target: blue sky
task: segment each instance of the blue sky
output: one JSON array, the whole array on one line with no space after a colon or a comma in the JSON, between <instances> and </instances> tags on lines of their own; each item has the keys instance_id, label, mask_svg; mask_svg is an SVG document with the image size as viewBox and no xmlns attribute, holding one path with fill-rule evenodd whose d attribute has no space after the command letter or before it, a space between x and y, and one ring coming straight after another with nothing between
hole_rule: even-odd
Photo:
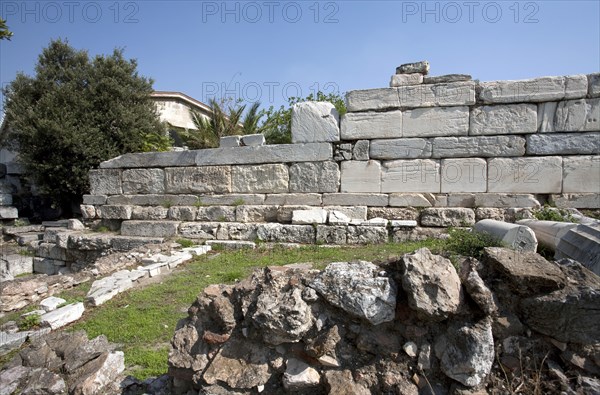
<instances>
[{"instance_id":1,"label":"blue sky","mask_svg":"<svg viewBox=\"0 0 600 395\"><path fill-rule=\"evenodd\" d=\"M16 1L0 0L0 13L14 33L12 41L0 41L0 80L3 86L13 80L19 70L31 75L40 51L54 38L66 38L75 48L88 50L91 55L111 52L115 47L124 48L126 57L138 59L140 74L154 78L156 90L180 91L205 102L213 95L228 95L248 101L260 100L264 106L284 104L288 96L305 96L318 89L328 92L381 87L387 86L396 66L410 61L429 60L431 64L430 74L465 73L483 81L598 72L600 68L600 1L319 1L75 1Z\"/></svg>"}]
</instances>

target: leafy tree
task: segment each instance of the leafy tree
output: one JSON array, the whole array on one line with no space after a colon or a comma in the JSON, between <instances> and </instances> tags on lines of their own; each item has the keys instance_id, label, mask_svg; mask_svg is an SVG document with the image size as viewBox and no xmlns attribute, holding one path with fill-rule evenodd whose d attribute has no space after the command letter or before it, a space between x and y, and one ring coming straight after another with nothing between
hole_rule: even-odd
<instances>
[{"instance_id":1,"label":"leafy tree","mask_svg":"<svg viewBox=\"0 0 600 395\"><path fill-rule=\"evenodd\" d=\"M288 98L288 108L282 105L276 111L272 105L265 113L266 119L262 126L263 133L268 144L288 144L292 142L291 135L291 122L292 106L297 103L308 101L323 101L332 103L340 115L346 114L346 108L344 99L338 94L334 93L325 94L319 90L315 96L311 93L306 98L292 97Z\"/></svg>"},{"instance_id":2,"label":"leafy tree","mask_svg":"<svg viewBox=\"0 0 600 395\"><path fill-rule=\"evenodd\" d=\"M6 24L6 20L0 18L0 40L4 40L5 39L10 41L10 40L13 35L13 33L9 30L7 25Z\"/></svg>"},{"instance_id":3,"label":"leafy tree","mask_svg":"<svg viewBox=\"0 0 600 395\"><path fill-rule=\"evenodd\" d=\"M43 196L50 197L56 205L67 207L73 202L78 202L89 189L88 171L98 166L100 162L128 152L168 149L170 143L150 96L152 90L152 80L138 75L136 60L125 60L122 50L115 50L111 56L100 55L90 59L86 51L73 49L66 41L51 41L38 58L34 78L21 73L5 88L6 101L6 117L10 131L3 143L13 149L19 151L19 161L24 166L26 175L35 183Z\"/></svg>"}]
</instances>

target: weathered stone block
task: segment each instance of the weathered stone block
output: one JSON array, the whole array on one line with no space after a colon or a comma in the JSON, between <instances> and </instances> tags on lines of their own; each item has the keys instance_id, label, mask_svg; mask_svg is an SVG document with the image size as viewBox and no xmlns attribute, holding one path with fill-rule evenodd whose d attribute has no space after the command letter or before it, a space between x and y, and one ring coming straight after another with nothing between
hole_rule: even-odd
<instances>
[{"instance_id":1,"label":"weathered stone block","mask_svg":"<svg viewBox=\"0 0 600 395\"><path fill-rule=\"evenodd\" d=\"M164 171L161 169L129 169L123 171L122 178L122 188L124 194L160 194L165 192L164 183Z\"/></svg>"},{"instance_id":2,"label":"weathered stone block","mask_svg":"<svg viewBox=\"0 0 600 395\"><path fill-rule=\"evenodd\" d=\"M479 94L479 98L485 103L510 103L533 102L540 102L585 97L588 89L587 84L587 77L584 75L574 75L572 76L546 77L525 80L484 82L480 83L481 92Z\"/></svg>"},{"instance_id":3,"label":"weathered stone block","mask_svg":"<svg viewBox=\"0 0 600 395\"><path fill-rule=\"evenodd\" d=\"M199 195L197 198L200 205L244 205L262 205L265 201L265 194L228 194L226 195Z\"/></svg>"},{"instance_id":4,"label":"weathered stone block","mask_svg":"<svg viewBox=\"0 0 600 395\"><path fill-rule=\"evenodd\" d=\"M417 73L411 74L396 74L392 75L389 86L392 87L398 87L402 86L422 84L423 82L423 74Z\"/></svg>"},{"instance_id":5,"label":"weathered stone block","mask_svg":"<svg viewBox=\"0 0 600 395\"><path fill-rule=\"evenodd\" d=\"M472 226L475 222L475 214L473 210L468 208L427 208L422 211L420 220L421 226L443 227L447 227L451 226L455 227L464 226Z\"/></svg>"},{"instance_id":6,"label":"weathered stone block","mask_svg":"<svg viewBox=\"0 0 600 395\"><path fill-rule=\"evenodd\" d=\"M367 206L388 206L388 195L384 194L354 193L338 193L334 194L323 194L323 205L327 206L331 205L350 206L362 205Z\"/></svg>"},{"instance_id":7,"label":"weathered stone block","mask_svg":"<svg viewBox=\"0 0 600 395\"><path fill-rule=\"evenodd\" d=\"M424 75L428 74L430 67L429 61L420 61L418 62L407 63L401 65L396 68L396 74L409 74L418 73Z\"/></svg>"},{"instance_id":8,"label":"weathered stone block","mask_svg":"<svg viewBox=\"0 0 600 395\"><path fill-rule=\"evenodd\" d=\"M109 196L107 199L107 205L126 205L149 206L173 206L178 205L180 206L193 205L198 202L198 197L195 195L164 195L162 194L158 195L152 194L150 195L123 195Z\"/></svg>"},{"instance_id":9,"label":"weathered stone block","mask_svg":"<svg viewBox=\"0 0 600 395\"><path fill-rule=\"evenodd\" d=\"M427 158L431 157L432 147L430 140L421 138L402 138L397 139L373 140L370 145L369 157L373 159L385 159L383 160L398 159Z\"/></svg>"},{"instance_id":10,"label":"weathered stone block","mask_svg":"<svg viewBox=\"0 0 600 395\"><path fill-rule=\"evenodd\" d=\"M106 204L107 199L107 195L83 195L83 204L86 205L101 205Z\"/></svg>"},{"instance_id":11,"label":"weathered stone block","mask_svg":"<svg viewBox=\"0 0 600 395\"><path fill-rule=\"evenodd\" d=\"M239 147L240 145L241 136L222 136L224 137L220 137L219 147L221 148L232 147Z\"/></svg>"},{"instance_id":12,"label":"weathered stone block","mask_svg":"<svg viewBox=\"0 0 600 395\"><path fill-rule=\"evenodd\" d=\"M369 156L370 144L369 140L358 140L354 145L352 155L352 159L358 161L369 160L370 158Z\"/></svg>"},{"instance_id":13,"label":"weathered stone block","mask_svg":"<svg viewBox=\"0 0 600 395\"><path fill-rule=\"evenodd\" d=\"M195 165L196 157L198 151L173 151L169 152L157 152L131 153L125 154L101 163L100 166L101 169L116 168L141 168L148 167L157 168L172 167L193 166Z\"/></svg>"},{"instance_id":14,"label":"weathered stone block","mask_svg":"<svg viewBox=\"0 0 600 395\"><path fill-rule=\"evenodd\" d=\"M218 165L251 164L276 163L309 162L331 160L333 157L333 151L330 143L305 143L303 144L294 144L268 145L253 147L243 147L223 148L207 149L192 151L196 156L195 166Z\"/></svg>"},{"instance_id":15,"label":"weathered stone block","mask_svg":"<svg viewBox=\"0 0 600 395\"><path fill-rule=\"evenodd\" d=\"M575 131L596 131L600 130L600 98L598 99L584 99L564 101L558 103L554 119L554 130L558 132L564 131L568 132Z\"/></svg>"},{"instance_id":16,"label":"weathered stone block","mask_svg":"<svg viewBox=\"0 0 600 395\"><path fill-rule=\"evenodd\" d=\"M380 112L346 113L342 118L341 125L341 138L344 140L351 140L381 138L387 138L402 137L402 112L398 111Z\"/></svg>"},{"instance_id":17,"label":"weathered stone block","mask_svg":"<svg viewBox=\"0 0 600 395\"><path fill-rule=\"evenodd\" d=\"M17 208L14 207L0 206L0 219L14 219L18 218L18 212Z\"/></svg>"},{"instance_id":18,"label":"weathered stone block","mask_svg":"<svg viewBox=\"0 0 600 395\"><path fill-rule=\"evenodd\" d=\"M277 222L277 213L278 207L276 206L259 205L253 206L241 205L236 207L236 221L244 223L247 222Z\"/></svg>"},{"instance_id":19,"label":"weathered stone block","mask_svg":"<svg viewBox=\"0 0 600 395\"><path fill-rule=\"evenodd\" d=\"M13 202L12 195L8 193L0 193L0 206L10 206L12 203Z\"/></svg>"},{"instance_id":20,"label":"weathered stone block","mask_svg":"<svg viewBox=\"0 0 600 395\"><path fill-rule=\"evenodd\" d=\"M468 134L469 128L469 108L462 106L460 107L447 107L419 108L405 111L403 114L402 137L421 137L444 136L464 136Z\"/></svg>"},{"instance_id":21,"label":"weathered stone block","mask_svg":"<svg viewBox=\"0 0 600 395\"><path fill-rule=\"evenodd\" d=\"M401 193L397 194L389 194L389 205L393 207L430 207L434 205L435 201L435 197L430 194L408 193Z\"/></svg>"},{"instance_id":22,"label":"weathered stone block","mask_svg":"<svg viewBox=\"0 0 600 395\"><path fill-rule=\"evenodd\" d=\"M372 160L367 161L350 161L342 162L341 167L341 192L375 192L379 193L381 189L381 167L380 162Z\"/></svg>"},{"instance_id":23,"label":"weathered stone block","mask_svg":"<svg viewBox=\"0 0 600 395\"><path fill-rule=\"evenodd\" d=\"M95 195L117 195L122 194L121 175L121 170L117 169L99 169L95 170L89 170L90 194Z\"/></svg>"},{"instance_id":24,"label":"weathered stone block","mask_svg":"<svg viewBox=\"0 0 600 395\"><path fill-rule=\"evenodd\" d=\"M538 103L538 116L537 114L538 131L541 133L550 133L554 132L554 119L556 111L557 106L558 102L547 102L543 103Z\"/></svg>"},{"instance_id":25,"label":"weathered stone block","mask_svg":"<svg viewBox=\"0 0 600 395\"><path fill-rule=\"evenodd\" d=\"M559 193L562 189L562 157L541 157L539 158L497 158L488 160L488 192L525 193Z\"/></svg>"},{"instance_id":26,"label":"weathered stone block","mask_svg":"<svg viewBox=\"0 0 600 395\"><path fill-rule=\"evenodd\" d=\"M168 208L168 218L172 220L181 221L194 221L197 215L198 209L197 207L189 206L176 206Z\"/></svg>"},{"instance_id":27,"label":"weathered stone block","mask_svg":"<svg viewBox=\"0 0 600 395\"><path fill-rule=\"evenodd\" d=\"M243 240L247 240L254 241L257 237L257 224L245 223L224 223L219 226L218 232L216 233L219 237L219 239Z\"/></svg>"},{"instance_id":28,"label":"weathered stone block","mask_svg":"<svg viewBox=\"0 0 600 395\"><path fill-rule=\"evenodd\" d=\"M468 81L472 80L472 76L467 74L446 74L448 75L432 76L424 76L423 81L424 84L435 84L455 82Z\"/></svg>"},{"instance_id":29,"label":"weathered stone block","mask_svg":"<svg viewBox=\"0 0 600 395\"><path fill-rule=\"evenodd\" d=\"M251 134L249 135L244 135L240 137L240 145L243 146L261 146L265 144L265 138L263 134Z\"/></svg>"},{"instance_id":30,"label":"weathered stone block","mask_svg":"<svg viewBox=\"0 0 600 395\"><path fill-rule=\"evenodd\" d=\"M236 207L224 206L212 206L208 207L200 207L198 208L196 220L200 221L213 222L232 222L236 221Z\"/></svg>"},{"instance_id":31,"label":"weathered stone block","mask_svg":"<svg viewBox=\"0 0 600 395\"><path fill-rule=\"evenodd\" d=\"M473 109L470 114L470 124L469 135L491 135L514 134L535 133L537 130L537 106L533 104L515 104L509 105L485 106Z\"/></svg>"},{"instance_id":32,"label":"weathered stone block","mask_svg":"<svg viewBox=\"0 0 600 395\"><path fill-rule=\"evenodd\" d=\"M209 240L217 238L217 235L220 224L218 223L187 222L182 222L179 227L179 234L183 237L193 239L198 239Z\"/></svg>"},{"instance_id":33,"label":"weathered stone block","mask_svg":"<svg viewBox=\"0 0 600 395\"><path fill-rule=\"evenodd\" d=\"M104 219L130 219L132 215L133 210L133 206L113 205L103 205L105 206L100 206L96 208L96 212L98 217Z\"/></svg>"},{"instance_id":34,"label":"weathered stone block","mask_svg":"<svg viewBox=\"0 0 600 395\"><path fill-rule=\"evenodd\" d=\"M176 221L144 221L132 220L130 221L124 221L121 225L121 235L128 236L162 237L168 237L175 236L177 233L178 227L180 223Z\"/></svg>"},{"instance_id":35,"label":"weathered stone block","mask_svg":"<svg viewBox=\"0 0 600 395\"><path fill-rule=\"evenodd\" d=\"M327 192L332 193L338 191L340 183L340 171L337 162L320 162L316 163L306 162L292 165L289 170L289 186L290 192L316 192L323 193Z\"/></svg>"},{"instance_id":36,"label":"weathered stone block","mask_svg":"<svg viewBox=\"0 0 600 395\"><path fill-rule=\"evenodd\" d=\"M292 143L329 142L340 141L339 120L339 114L334 105L328 102L303 102L292 105L291 127Z\"/></svg>"},{"instance_id":37,"label":"weathered stone block","mask_svg":"<svg viewBox=\"0 0 600 395\"><path fill-rule=\"evenodd\" d=\"M440 193L440 165L439 161L424 159L416 159L414 160L398 160L383 163L383 169L381 179L381 192L385 193L392 192L429 192Z\"/></svg>"},{"instance_id":38,"label":"weathered stone block","mask_svg":"<svg viewBox=\"0 0 600 395\"><path fill-rule=\"evenodd\" d=\"M201 167L169 168L165 169L165 189L167 193L181 194L192 193L224 193L231 192L231 168L228 166L206 166Z\"/></svg>"},{"instance_id":39,"label":"weathered stone block","mask_svg":"<svg viewBox=\"0 0 600 395\"><path fill-rule=\"evenodd\" d=\"M346 92L346 98L347 108L348 112L375 110L394 108L400 108L400 103L397 88L382 88L380 89L356 90Z\"/></svg>"},{"instance_id":40,"label":"weathered stone block","mask_svg":"<svg viewBox=\"0 0 600 395\"><path fill-rule=\"evenodd\" d=\"M346 226L336 226L318 225L316 231L316 244L338 245L342 245L346 244L346 234L347 230Z\"/></svg>"},{"instance_id":41,"label":"weathered stone block","mask_svg":"<svg viewBox=\"0 0 600 395\"><path fill-rule=\"evenodd\" d=\"M587 193L583 194L572 194L550 195L550 203L559 208L593 208L597 209L600 208L600 193Z\"/></svg>"},{"instance_id":42,"label":"weathered stone block","mask_svg":"<svg viewBox=\"0 0 600 395\"><path fill-rule=\"evenodd\" d=\"M388 233L386 227L370 226L347 226L347 244L382 244L388 242Z\"/></svg>"},{"instance_id":43,"label":"weathered stone block","mask_svg":"<svg viewBox=\"0 0 600 395\"><path fill-rule=\"evenodd\" d=\"M257 238L262 241L268 242L291 243L314 244L316 231L312 225L288 225L274 224L258 224L256 231Z\"/></svg>"},{"instance_id":44,"label":"weathered stone block","mask_svg":"<svg viewBox=\"0 0 600 395\"><path fill-rule=\"evenodd\" d=\"M132 213L130 218L136 220L157 220L166 219L169 213L169 209L165 207L156 206L152 207L134 206L133 207Z\"/></svg>"},{"instance_id":45,"label":"weathered stone block","mask_svg":"<svg viewBox=\"0 0 600 395\"><path fill-rule=\"evenodd\" d=\"M447 207L466 207L470 208L475 207L475 193L462 193L458 192L456 193L452 193L447 196ZM483 177L487 177L486 173ZM487 189L487 184L486 187Z\"/></svg>"},{"instance_id":46,"label":"weathered stone block","mask_svg":"<svg viewBox=\"0 0 600 395\"><path fill-rule=\"evenodd\" d=\"M53 243L40 243L36 250L36 255L42 258L48 258L53 260L66 261L67 259L66 249L60 247Z\"/></svg>"},{"instance_id":47,"label":"weathered stone block","mask_svg":"<svg viewBox=\"0 0 600 395\"><path fill-rule=\"evenodd\" d=\"M563 193L600 193L600 156L576 156L574 157L563 157Z\"/></svg>"},{"instance_id":48,"label":"weathered stone block","mask_svg":"<svg viewBox=\"0 0 600 395\"><path fill-rule=\"evenodd\" d=\"M441 163L441 193L458 192L486 192L487 186L487 164L485 160L477 158L471 158L467 159L444 159Z\"/></svg>"},{"instance_id":49,"label":"weathered stone block","mask_svg":"<svg viewBox=\"0 0 600 395\"><path fill-rule=\"evenodd\" d=\"M351 220L355 220L366 221L367 219L367 206L360 206L356 205L351 207L343 206L324 206L323 209L329 211L330 213L334 211L341 213L346 216Z\"/></svg>"},{"instance_id":50,"label":"weathered stone block","mask_svg":"<svg viewBox=\"0 0 600 395\"><path fill-rule=\"evenodd\" d=\"M285 193L289 191L289 173L287 165L283 164L266 164L262 165L233 166L232 171L232 192L237 193Z\"/></svg>"},{"instance_id":51,"label":"weathered stone block","mask_svg":"<svg viewBox=\"0 0 600 395\"><path fill-rule=\"evenodd\" d=\"M595 73L587 75L588 79L588 93L590 97L600 97L600 73Z\"/></svg>"},{"instance_id":52,"label":"weathered stone block","mask_svg":"<svg viewBox=\"0 0 600 395\"><path fill-rule=\"evenodd\" d=\"M367 219L379 218L383 218L389 220L417 220L419 216L418 210L411 208L402 208L380 207L369 207L367 211Z\"/></svg>"},{"instance_id":53,"label":"weathered stone block","mask_svg":"<svg viewBox=\"0 0 600 395\"><path fill-rule=\"evenodd\" d=\"M573 154L577 155L592 154L596 154L600 153L600 132L590 132L588 133L564 133L536 134L527 136L527 154L532 155L566 155Z\"/></svg>"},{"instance_id":54,"label":"weathered stone block","mask_svg":"<svg viewBox=\"0 0 600 395\"><path fill-rule=\"evenodd\" d=\"M51 275L57 274L60 267L65 266L65 261L56 260L48 258L43 258L33 257L33 273L40 273L44 274Z\"/></svg>"},{"instance_id":55,"label":"weathered stone block","mask_svg":"<svg viewBox=\"0 0 600 395\"><path fill-rule=\"evenodd\" d=\"M437 158L460 157L488 157L511 156L523 156L525 153L525 138L518 136L510 135L512 136L490 136L468 137L438 137L433 139L432 157Z\"/></svg>"},{"instance_id":56,"label":"weathered stone block","mask_svg":"<svg viewBox=\"0 0 600 395\"><path fill-rule=\"evenodd\" d=\"M305 224L323 224L327 222L328 211L322 209L314 208L315 209L301 210L294 210L292 213L292 224L304 225Z\"/></svg>"},{"instance_id":57,"label":"weathered stone block","mask_svg":"<svg viewBox=\"0 0 600 395\"><path fill-rule=\"evenodd\" d=\"M295 205L320 206L322 203L322 195L317 193L289 193L287 194L267 194L263 204L268 205L280 205L282 206ZM293 177L290 175L291 179Z\"/></svg>"},{"instance_id":58,"label":"weathered stone block","mask_svg":"<svg viewBox=\"0 0 600 395\"><path fill-rule=\"evenodd\" d=\"M398 87L399 101L401 107L421 107L444 106L458 106L475 104L475 81L466 81L464 82L459 82L436 84L429 84L406 86Z\"/></svg>"},{"instance_id":59,"label":"weathered stone block","mask_svg":"<svg viewBox=\"0 0 600 395\"><path fill-rule=\"evenodd\" d=\"M297 210L309 210L313 207L304 205L290 205L286 206L279 206L277 210L277 223L292 223L293 212Z\"/></svg>"}]
</instances>

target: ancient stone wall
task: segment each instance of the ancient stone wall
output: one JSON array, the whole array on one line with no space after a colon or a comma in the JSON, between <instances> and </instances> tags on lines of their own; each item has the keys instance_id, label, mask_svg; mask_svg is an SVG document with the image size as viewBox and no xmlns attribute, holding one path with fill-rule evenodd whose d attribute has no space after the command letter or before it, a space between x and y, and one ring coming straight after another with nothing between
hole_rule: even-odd
<instances>
[{"instance_id":1,"label":"ancient stone wall","mask_svg":"<svg viewBox=\"0 0 600 395\"><path fill-rule=\"evenodd\" d=\"M295 106L292 118L293 145L261 145L261 140L230 138L220 148L177 152L127 154L102 163L99 169L90 171L91 195L84 196L83 215L88 220L100 219L120 224L123 235L138 236L207 238L305 242L359 242L388 240L390 225L403 231L396 239L410 238L411 226L436 227L469 225L479 218L513 219L518 208L536 207L547 202L559 207L600 208L600 74L537 78L532 80L477 82L464 75L426 77L428 67L417 66L412 69L399 69L387 88L351 91L346 96L348 112L339 119L334 107L327 103L302 103ZM319 208L294 215L295 211ZM275 226L274 222L291 225Z\"/></svg>"}]
</instances>

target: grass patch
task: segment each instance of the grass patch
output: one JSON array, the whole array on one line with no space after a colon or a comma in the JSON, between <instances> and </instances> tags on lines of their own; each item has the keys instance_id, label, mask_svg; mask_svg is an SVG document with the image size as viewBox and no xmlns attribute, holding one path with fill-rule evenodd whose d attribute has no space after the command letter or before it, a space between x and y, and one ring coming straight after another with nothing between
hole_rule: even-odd
<instances>
[{"instance_id":1,"label":"grass patch","mask_svg":"<svg viewBox=\"0 0 600 395\"><path fill-rule=\"evenodd\" d=\"M552 221L561 222L572 222L574 223L579 222L566 210L552 207L545 205L541 208L536 210L532 213L534 217L538 220Z\"/></svg>"},{"instance_id":2,"label":"grass patch","mask_svg":"<svg viewBox=\"0 0 600 395\"><path fill-rule=\"evenodd\" d=\"M179 239L177 239L176 242L182 246L184 248L192 247L193 246L197 244L197 243L189 239L181 238Z\"/></svg>"},{"instance_id":3,"label":"grass patch","mask_svg":"<svg viewBox=\"0 0 600 395\"><path fill-rule=\"evenodd\" d=\"M452 228L448 230L449 238L446 242L444 252L451 256L455 255L472 256L470 257L480 258L485 247L504 247L503 243L499 240L487 234L459 228Z\"/></svg>"}]
</instances>

